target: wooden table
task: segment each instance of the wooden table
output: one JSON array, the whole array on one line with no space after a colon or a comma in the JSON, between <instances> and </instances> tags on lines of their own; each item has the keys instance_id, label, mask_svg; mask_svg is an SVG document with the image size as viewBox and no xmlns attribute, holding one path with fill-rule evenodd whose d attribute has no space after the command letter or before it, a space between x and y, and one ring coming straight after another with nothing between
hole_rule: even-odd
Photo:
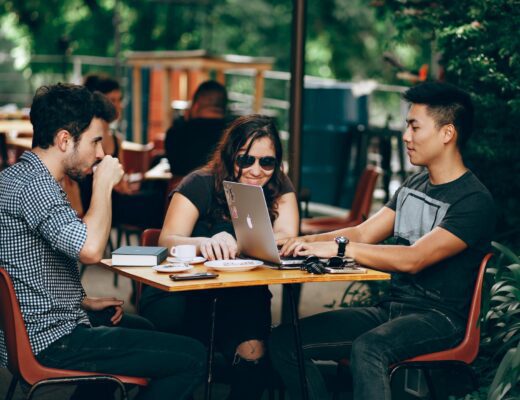
<instances>
[{"instance_id":1,"label":"wooden table","mask_svg":"<svg viewBox=\"0 0 520 400\"><path fill-rule=\"evenodd\" d=\"M159 163L154 167L144 173L144 179L147 180L164 180L168 181L173 178L173 174L170 171L170 167L168 163Z\"/></svg>"},{"instance_id":2,"label":"wooden table","mask_svg":"<svg viewBox=\"0 0 520 400\"><path fill-rule=\"evenodd\" d=\"M14 147L19 148L25 150L31 150L32 146L32 138L22 137L17 137L13 138L8 136L6 138L6 144L11 147Z\"/></svg>"},{"instance_id":3,"label":"wooden table","mask_svg":"<svg viewBox=\"0 0 520 400\"><path fill-rule=\"evenodd\" d=\"M18 133L33 134L33 128L31 123L29 120L23 119L8 120L0 119L0 133L9 133L14 132Z\"/></svg>"},{"instance_id":4,"label":"wooden table","mask_svg":"<svg viewBox=\"0 0 520 400\"><path fill-rule=\"evenodd\" d=\"M303 353L297 306L291 284L300 283L323 282L384 280L390 279L390 274L369 269L366 273L358 274L333 274L315 275L299 270L280 270L263 267L250 271L242 272L218 272L219 276L215 279L183 281L172 281L169 277L170 273L159 273L149 267L111 267L111 259L103 259L99 265L138 282L143 283L168 292L230 288L244 286L256 286L278 284L287 284L291 304L292 318L302 391L304 400L308 398L305 374ZM217 298L216 295L213 299L212 319L208 353L208 370L206 386L206 399L210 399L211 393L212 368L214 349L214 326ZM201 264L196 266L189 272L204 272L208 269Z\"/></svg>"}]
</instances>

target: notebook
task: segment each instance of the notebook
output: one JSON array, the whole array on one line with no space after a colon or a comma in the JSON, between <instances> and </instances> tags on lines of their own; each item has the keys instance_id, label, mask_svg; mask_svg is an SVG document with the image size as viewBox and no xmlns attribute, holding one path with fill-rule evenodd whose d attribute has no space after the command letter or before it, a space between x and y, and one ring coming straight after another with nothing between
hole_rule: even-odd
<instances>
[{"instance_id":1,"label":"notebook","mask_svg":"<svg viewBox=\"0 0 520 400\"><path fill-rule=\"evenodd\" d=\"M238 248L241 257L255 258L264 261L267 266L273 266L280 269L299 269L300 264L305 260L305 257L285 257L281 258L276 243L262 187L254 185L250 185L227 181L223 181L223 185L231 217L237 240Z\"/></svg>"}]
</instances>

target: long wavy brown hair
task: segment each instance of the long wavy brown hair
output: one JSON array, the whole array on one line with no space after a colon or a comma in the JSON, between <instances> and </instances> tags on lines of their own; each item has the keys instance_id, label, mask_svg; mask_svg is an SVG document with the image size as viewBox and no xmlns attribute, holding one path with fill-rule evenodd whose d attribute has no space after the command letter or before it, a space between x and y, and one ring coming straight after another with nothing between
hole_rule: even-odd
<instances>
[{"instance_id":1,"label":"long wavy brown hair","mask_svg":"<svg viewBox=\"0 0 520 400\"><path fill-rule=\"evenodd\" d=\"M229 212L223 188L223 180L238 182L242 172L241 168L237 177L234 173L235 162L239 151L250 140L245 154L248 154L254 142L261 138L267 137L272 141L275 151L276 165L272 176L263 188L270 217L272 222L278 217L277 206L277 201L281 195L281 187L283 180L282 145L278 131L271 118L263 115L253 114L237 118L230 124L224 133L218 145L212 158L204 168L214 175L215 195L213 201L212 213L215 218L222 217L229 219Z\"/></svg>"}]
</instances>

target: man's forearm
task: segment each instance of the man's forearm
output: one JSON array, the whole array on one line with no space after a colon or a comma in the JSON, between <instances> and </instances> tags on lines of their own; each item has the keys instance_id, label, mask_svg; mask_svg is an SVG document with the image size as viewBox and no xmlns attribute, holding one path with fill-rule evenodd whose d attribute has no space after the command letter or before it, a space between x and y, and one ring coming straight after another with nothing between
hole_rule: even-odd
<instances>
[{"instance_id":1,"label":"man's forearm","mask_svg":"<svg viewBox=\"0 0 520 400\"><path fill-rule=\"evenodd\" d=\"M320 234L312 235L309 236L309 242L328 241L334 240L337 236L343 236L348 237L350 241L363 242L359 231L354 227L348 227L350 228L345 228L333 231Z\"/></svg>"},{"instance_id":2,"label":"man's forearm","mask_svg":"<svg viewBox=\"0 0 520 400\"><path fill-rule=\"evenodd\" d=\"M98 262L101 258L105 248L111 228L112 214L112 206L111 191L94 190L89 208L83 220L87 227L87 238L80 255L80 260L84 262Z\"/></svg>"}]
</instances>

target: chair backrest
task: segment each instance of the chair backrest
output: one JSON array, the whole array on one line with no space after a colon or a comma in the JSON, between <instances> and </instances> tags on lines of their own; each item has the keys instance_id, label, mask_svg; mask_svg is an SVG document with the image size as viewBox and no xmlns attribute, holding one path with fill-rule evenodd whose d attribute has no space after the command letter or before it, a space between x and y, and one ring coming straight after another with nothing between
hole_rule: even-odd
<instances>
[{"instance_id":1,"label":"chair backrest","mask_svg":"<svg viewBox=\"0 0 520 400\"><path fill-rule=\"evenodd\" d=\"M0 266L0 327L4 334L4 339L8 354L8 368L13 374L19 371L20 358L18 349L24 345L24 343L29 341L19 307L18 303L11 280L5 269Z\"/></svg>"},{"instance_id":2,"label":"chair backrest","mask_svg":"<svg viewBox=\"0 0 520 400\"><path fill-rule=\"evenodd\" d=\"M422 355L408 360L406 362L433 361L442 361L451 360L462 361L468 364L474 361L479 351L480 339L480 316L482 289L485 272L488 262L494 254L490 253L485 255L480 265L469 310L469 314L466 326L466 333L461 343L454 348L434 353Z\"/></svg>"},{"instance_id":3,"label":"chair backrest","mask_svg":"<svg viewBox=\"0 0 520 400\"><path fill-rule=\"evenodd\" d=\"M150 228L143 231L141 235L141 246L158 246L159 237L162 230L159 229ZM140 304L140 300L143 288L143 284L141 282L137 282L136 289L135 298L135 302L137 311L139 311Z\"/></svg>"},{"instance_id":4,"label":"chair backrest","mask_svg":"<svg viewBox=\"0 0 520 400\"><path fill-rule=\"evenodd\" d=\"M142 144L124 141L121 146L121 153L120 157L123 168L126 173L144 173L149 170L152 154L154 147L154 143Z\"/></svg>"},{"instance_id":5,"label":"chair backrest","mask_svg":"<svg viewBox=\"0 0 520 400\"><path fill-rule=\"evenodd\" d=\"M161 231L160 229L145 229L141 235L141 245L144 246L157 246L158 244L159 238Z\"/></svg>"},{"instance_id":6,"label":"chair backrest","mask_svg":"<svg viewBox=\"0 0 520 400\"><path fill-rule=\"evenodd\" d=\"M381 169L375 166L369 165L364 170L358 182L350 211L348 215L348 219L357 221L360 223L369 216L372 203L373 195L377 181L377 180L381 173Z\"/></svg>"},{"instance_id":7,"label":"chair backrest","mask_svg":"<svg viewBox=\"0 0 520 400\"><path fill-rule=\"evenodd\" d=\"M27 382L32 385L42 379L54 377L53 370L43 366L38 362L33 354L26 328L15 292L13 284L10 277L5 269L0 266L0 327L4 333L4 339L8 355L8 369L14 374L18 374Z\"/></svg>"},{"instance_id":8,"label":"chair backrest","mask_svg":"<svg viewBox=\"0 0 520 400\"><path fill-rule=\"evenodd\" d=\"M105 376L109 375L120 380L125 383L134 384L142 386L146 386L148 382L146 378L122 376L118 375L51 368L41 365L35 357L32 350L26 328L12 281L6 270L0 266L0 328L3 332L8 356L8 368L13 374L19 376L31 386L41 381L54 378L77 378L83 376Z\"/></svg>"}]
</instances>

